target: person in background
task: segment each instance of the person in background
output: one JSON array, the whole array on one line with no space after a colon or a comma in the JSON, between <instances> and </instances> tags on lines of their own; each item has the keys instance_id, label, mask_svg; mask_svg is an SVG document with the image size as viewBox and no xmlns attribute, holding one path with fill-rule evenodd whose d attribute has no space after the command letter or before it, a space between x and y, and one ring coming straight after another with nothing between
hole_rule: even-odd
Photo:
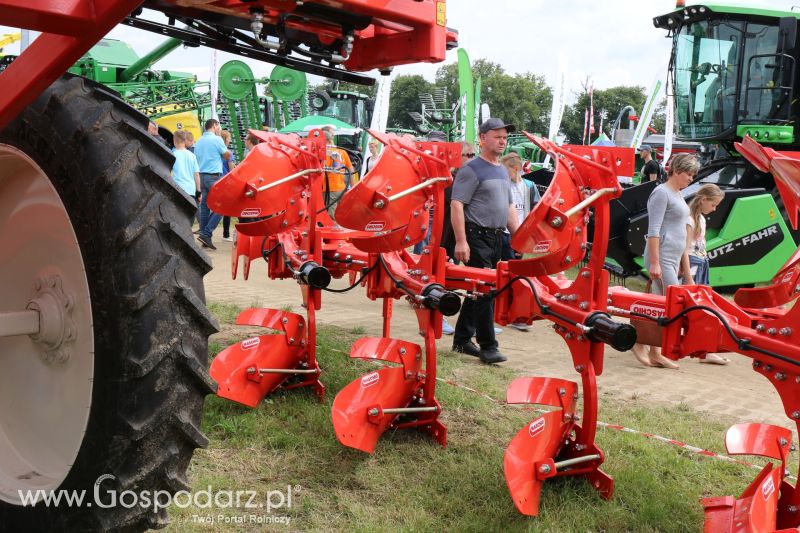
<instances>
[{"instance_id":1,"label":"person in background","mask_svg":"<svg viewBox=\"0 0 800 533\"><path fill-rule=\"evenodd\" d=\"M334 134L332 129L328 128L322 128L326 137L327 149L325 165L326 170L323 185L323 191L328 213L335 223L335 211L339 200L353 183L351 183L353 174L353 166L348 154L345 150L337 147L334 142Z\"/></svg>"},{"instance_id":2,"label":"person in background","mask_svg":"<svg viewBox=\"0 0 800 533\"><path fill-rule=\"evenodd\" d=\"M183 130L179 130L184 132L185 148L194 154L194 147L195 139L193 133L190 131L185 129Z\"/></svg>"},{"instance_id":3,"label":"person in background","mask_svg":"<svg viewBox=\"0 0 800 533\"><path fill-rule=\"evenodd\" d=\"M644 257L645 267L650 274L652 294L665 295L667 286L680 284L679 272L689 272L689 259L687 251L687 219L689 215L689 208L680 191L691 184L699 169L699 163L696 157L690 154L679 154L671 159L668 181L655 187L647 201L648 227ZM645 346L638 343L631 349L638 361L646 366L678 369L679 365L662 355L658 347L650 346L649 353L645 353Z\"/></svg>"},{"instance_id":4,"label":"person in background","mask_svg":"<svg viewBox=\"0 0 800 533\"><path fill-rule=\"evenodd\" d=\"M685 276L687 284L709 285L710 279L709 261L706 249L706 216L714 212L724 198L724 193L716 184L705 184L699 188L695 195L689 203L689 215L686 222L687 237L686 244L688 252L690 270L689 275ZM706 363L724 365L731 361L727 358L710 352L704 359L700 359L700 363Z\"/></svg>"},{"instance_id":5,"label":"person in background","mask_svg":"<svg viewBox=\"0 0 800 533\"><path fill-rule=\"evenodd\" d=\"M532 207L539 200L538 191L535 186L522 178L522 160L518 153L511 152L503 156L500 160L507 170L511 185L512 198L519 222L522 223L531 211ZM507 229L503 235L503 250L501 256L502 260L521 259L523 255L512 249L510 242L510 234ZM521 320L510 324L511 327L520 331L529 331L530 327L526 322Z\"/></svg>"},{"instance_id":6,"label":"person in background","mask_svg":"<svg viewBox=\"0 0 800 533\"><path fill-rule=\"evenodd\" d=\"M453 186L451 205L451 219L456 241L455 260L463 262L469 266L481 268L495 268L502 252L502 235L506 228L513 234L519 226L511 195L510 181L506 169L498 162L507 145L507 134L514 131L514 127L497 118L490 118L480 126L480 157L472 160L459 170ZM493 322L494 308L493 299L482 297L475 300L465 299L455 329L453 350L478 357L485 364L499 363L508 360L498 349ZM479 347L470 341L475 334Z\"/></svg>"},{"instance_id":7,"label":"person in background","mask_svg":"<svg viewBox=\"0 0 800 533\"><path fill-rule=\"evenodd\" d=\"M428 219L428 229L425 238L421 241L414 245L413 252L418 255L422 253L422 251L429 243L433 224L434 210L433 205L430 205L428 209L429 216ZM446 134L443 131L435 130L428 135L428 141L435 142L447 142Z\"/></svg>"},{"instance_id":8,"label":"person in background","mask_svg":"<svg viewBox=\"0 0 800 533\"><path fill-rule=\"evenodd\" d=\"M380 156L380 143L377 139L371 138L368 144L369 155L365 159L363 171L363 175L366 175L374 166Z\"/></svg>"},{"instance_id":9,"label":"person in background","mask_svg":"<svg viewBox=\"0 0 800 533\"><path fill-rule=\"evenodd\" d=\"M148 133L163 145L166 145L166 140L159 134L158 125L153 121L148 122Z\"/></svg>"},{"instance_id":10,"label":"person in background","mask_svg":"<svg viewBox=\"0 0 800 533\"><path fill-rule=\"evenodd\" d=\"M221 178L223 169L222 160L230 160L231 154L222 139L218 135L221 129L217 119L208 119L205 124L205 130L202 136L195 144L195 154L199 164L201 183L200 226L198 239L203 247L216 249L212 241L212 235L221 218L221 216L210 211L207 204L208 191Z\"/></svg>"},{"instance_id":11,"label":"person in background","mask_svg":"<svg viewBox=\"0 0 800 533\"><path fill-rule=\"evenodd\" d=\"M661 173L661 168L657 161L654 160L652 156L652 147L646 144L642 144L639 149L640 155L644 162L641 173L642 177L640 182L644 183L652 181L660 181Z\"/></svg>"},{"instance_id":12,"label":"person in background","mask_svg":"<svg viewBox=\"0 0 800 533\"><path fill-rule=\"evenodd\" d=\"M444 216L441 240L441 245L445 250L449 261L452 262L455 254L455 237L451 221L450 205L452 193L452 184L444 189ZM451 173L454 179L459 169L471 161L476 156L476 149L474 144L464 141L460 141L461 151L461 163L460 167L451 169ZM448 323L447 318L443 316L442 333L448 335L454 335L455 329ZM497 334L497 327L495 331Z\"/></svg>"},{"instance_id":13,"label":"person in background","mask_svg":"<svg viewBox=\"0 0 800 533\"><path fill-rule=\"evenodd\" d=\"M200 188L200 179L199 166L195 155L186 148L187 138L188 131L182 130L178 130L173 135L175 161L172 171L172 177L176 184L189 195L194 197Z\"/></svg>"},{"instance_id":14,"label":"person in background","mask_svg":"<svg viewBox=\"0 0 800 533\"><path fill-rule=\"evenodd\" d=\"M223 235L222 239L225 241L233 242L230 232L231 216L224 216L222 220L223 224ZM232 151L230 159L226 160L223 159L223 176L227 175L230 171L234 169L236 165L235 157ZM227 148L230 150L232 138L230 132L227 130L221 130L220 135Z\"/></svg>"},{"instance_id":15,"label":"person in background","mask_svg":"<svg viewBox=\"0 0 800 533\"><path fill-rule=\"evenodd\" d=\"M260 143L260 139L253 134L249 132L245 139L245 144L244 157L246 157L254 147Z\"/></svg>"}]
</instances>

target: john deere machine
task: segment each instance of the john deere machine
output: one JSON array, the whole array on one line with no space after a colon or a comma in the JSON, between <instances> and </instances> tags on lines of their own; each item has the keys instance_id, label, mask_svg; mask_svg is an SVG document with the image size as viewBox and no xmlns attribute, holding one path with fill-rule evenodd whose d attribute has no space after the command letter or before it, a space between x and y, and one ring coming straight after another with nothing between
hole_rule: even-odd
<instances>
[{"instance_id":1,"label":"john deere machine","mask_svg":"<svg viewBox=\"0 0 800 533\"><path fill-rule=\"evenodd\" d=\"M192 44L208 46L331 78L370 83L371 78L359 73L408 63L441 61L457 36L445 27L444 0L360 0L285 2L270 0L231 2L199 0L41 0L34 2L0 0L0 24L43 33L0 73L0 325L0 529L7 531L138 531L167 524L165 496L190 488L186 472L194 450L207 444L200 425L204 396L216 388L207 371L208 338L216 323L206 307L202 278L212 265L192 239L191 224L197 205L169 179L174 156L147 133L148 118L100 82L66 72L119 22ZM82 504L43 502L41 492L64 490L83 496ZM137 496L137 505L120 504L128 490ZM166 15L151 18L151 10Z\"/></svg>"},{"instance_id":2,"label":"john deere machine","mask_svg":"<svg viewBox=\"0 0 800 533\"><path fill-rule=\"evenodd\" d=\"M796 249L795 238L787 227L784 209L771 175L758 170L735 151L733 143L748 135L763 144L782 150L800 150L800 125L797 119L800 104L794 94L799 82L798 13L711 4L699 4L679 8L654 19L655 26L668 32L672 45L669 73L674 87L677 134L678 140L699 142L714 146L714 156L702 168L694 184L683 191L687 201L703 183L715 183L725 191L725 199L707 221L712 286L737 286L769 281L773 274ZM641 270L647 223L646 202L655 182L628 189L614 204L609 254L623 275Z\"/></svg>"}]
</instances>

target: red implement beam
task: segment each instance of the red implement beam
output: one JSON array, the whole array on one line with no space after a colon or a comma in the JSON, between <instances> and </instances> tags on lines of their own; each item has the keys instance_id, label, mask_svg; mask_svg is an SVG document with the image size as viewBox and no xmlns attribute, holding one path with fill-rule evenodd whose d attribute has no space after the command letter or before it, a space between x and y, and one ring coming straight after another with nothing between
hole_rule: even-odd
<instances>
[{"instance_id":1,"label":"red implement beam","mask_svg":"<svg viewBox=\"0 0 800 533\"><path fill-rule=\"evenodd\" d=\"M3 89L0 93L0 129L6 126L19 112L36 99L41 92L60 76L91 47L140 4L141 0L96 1L62 0L41 1L24 5L21 0L0 0L0 22L26 28L28 22L35 28L47 32L39 36L0 76L0 85ZM68 31L76 36L62 35Z\"/></svg>"}]
</instances>

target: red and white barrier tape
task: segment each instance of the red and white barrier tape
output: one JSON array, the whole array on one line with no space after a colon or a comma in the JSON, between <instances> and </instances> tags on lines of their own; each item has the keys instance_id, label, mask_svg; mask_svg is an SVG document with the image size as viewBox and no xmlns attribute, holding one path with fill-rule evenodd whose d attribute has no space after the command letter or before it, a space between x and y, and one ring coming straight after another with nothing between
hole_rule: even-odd
<instances>
[{"instance_id":1,"label":"red and white barrier tape","mask_svg":"<svg viewBox=\"0 0 800 533\"><path fill-rule=\"evenodd\" d=\"M707 450L673 439L654 434L641 431L616 424L611 424L606 422L598 421L597 426L603 428L609 429L642 436L646 438L655 440L679 447L693 453L720 460L741 465L752 468L760 469L764 466ZM437 381L474 393L498 405L505 406L510 406L505 402L494 398L488 394L460 384L454 381L436 377ZM547 412L547 410L528 407L522 407L523 410L542 413ZM795 476L787 475L786 478L795 479Z\"/></svg>"},{"instance_id":2,"label":"red and white barrier tape","mask_svg":"<svg viewBox=\"0 0 800 533\"><path fill-rule=\"evenodd\" d=\"M737 464L760 470L764 466L747 461L739 459L707 450L673 439L654 434L641 431L616 424L612 424L605 422L597 421L597 426L602 428L614 430L642 436L646 438L658 441L684 449L692 453L715 459ZM454 381L437 377L436 381L458 388L468 391L496 404L505 407L510 406L505 401L499 400L486 393L464 385ZM543 413L548 412L548 410L519 406L521 410ZM376 361L371 361L374 365L384 366L383 363ZM785 478L790 479L796 479L794 475L786 475ZM334 349L334 351L345 352Z\"/></svg>"}]
</instances>

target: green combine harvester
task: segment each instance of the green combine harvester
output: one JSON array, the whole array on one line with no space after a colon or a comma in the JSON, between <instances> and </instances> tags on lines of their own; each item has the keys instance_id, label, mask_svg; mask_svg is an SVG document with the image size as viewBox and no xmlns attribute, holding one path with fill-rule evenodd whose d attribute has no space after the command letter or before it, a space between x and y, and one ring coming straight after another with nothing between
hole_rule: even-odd
<instances>
[{"instance_id":1,"label":"green combine harvester","mask_svg":"<svg viewBox=\"0 0 800 533\"><path fill-rule=\"evenodd\" d=\"M702 184L715 183L726 192L724 201L707 220L707 234L712 286L747 286L768 281L797 248L797 237L789 231L783 206L771 175L760 172L735 152L734 143L748 134L761 143L779 150L800 151L800 124L797 120L800 105L794 92L800 83L798 33L800 13L711 4L698 4L680 8L654 19L654 26L667 31L672 40L670 70L675 96L675 114L678 140L700 142L714 147L713 157L704 164L695 182L682 192L688 201ZM611 269L624 276L641 271L647 224L646 201L656 183L646 183L626 190L612 205L612 230L608 254L614 261Z\"/></svg>"}]
</instances>

